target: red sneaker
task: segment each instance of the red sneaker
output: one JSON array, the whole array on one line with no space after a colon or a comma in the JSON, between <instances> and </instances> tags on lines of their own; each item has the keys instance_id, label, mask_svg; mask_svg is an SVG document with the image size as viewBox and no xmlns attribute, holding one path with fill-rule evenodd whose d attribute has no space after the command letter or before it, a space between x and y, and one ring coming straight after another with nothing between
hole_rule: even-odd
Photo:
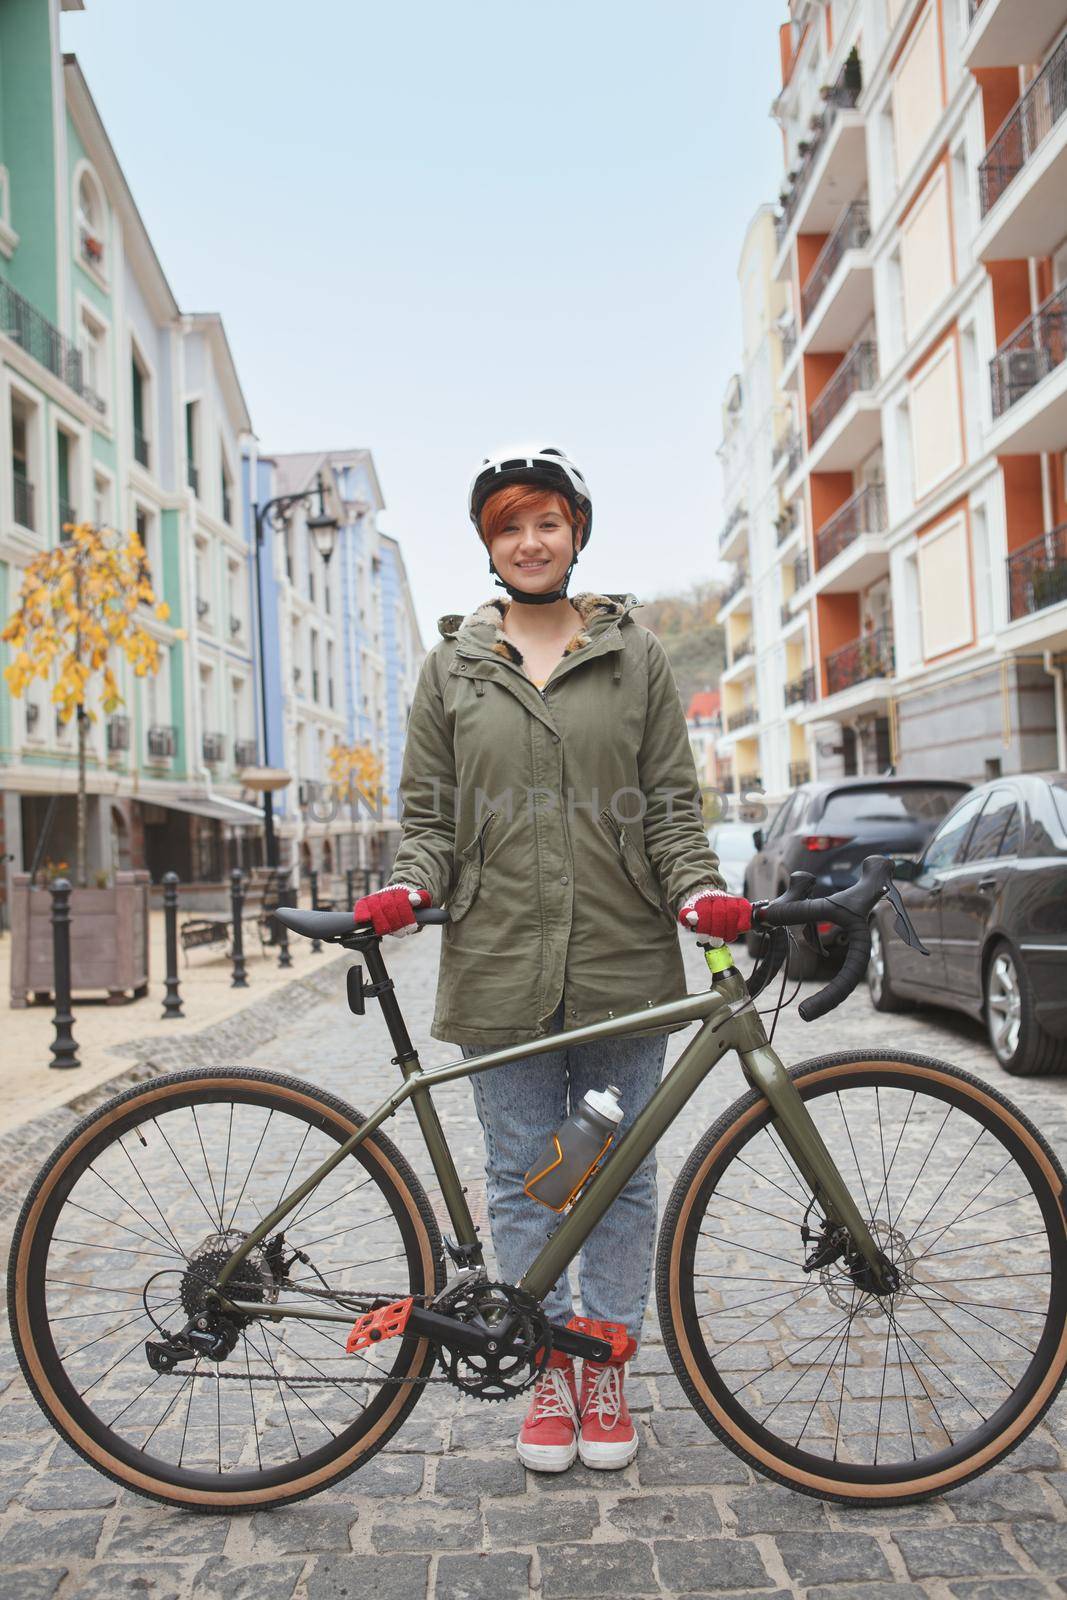
<instances>
[{"instance_id":1,"label":"red sneaker","mask_svg":"<svg viewBox=\"0 0 1067 1600\"><path fill-rule=\"evenodd\" d=\"M632 1355L636 1344L631 1340L623 1356L604 1364L584 1361L579 1406L580 1429L577 1449L583 1464L591 1469L618 1470L629 1464L637 1454L639 1441L627 1406L624 1389L627 1356Z\"/></svg>"},{"instance_id":2,"label":"red sneaker","mask_svg":"<svg viewBox=\"0 0 1067 1600\"><path fill-rule=\"evenodd\" d=\"M516 1447L519 1458L526 1467L539 1472L562 1472L571 1466L577 1454L578 1413L575 1372L572 1359L568 1355L553 1351L546 1366L539 1376L534 1387L532 1402L519 1434Z\"/></svg>"}]
</instances>

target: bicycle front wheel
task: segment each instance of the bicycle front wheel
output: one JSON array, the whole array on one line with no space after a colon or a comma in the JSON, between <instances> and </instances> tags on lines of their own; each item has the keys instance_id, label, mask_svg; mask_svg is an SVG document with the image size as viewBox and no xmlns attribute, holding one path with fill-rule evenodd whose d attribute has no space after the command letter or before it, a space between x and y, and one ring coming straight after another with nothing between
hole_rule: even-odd
<instances>
[{"instance_id":1,"label":"bicycle front wheel","mask_svg":"<svg viewBox=\"0 0 1067 1600\"><path fill-rule=\"evenodd\" d=\"M13 1338L26 1378L53 1425L91 1464L126 1487L164 1502L205 1511L262 1509L313 1494L364 1464L400 1426L418 1399L436 1355L426 1339L409 1336L347 1356L348 1322L247 1317L235 1325L236 1341L225 1358L185 1360L165 1374L150 1366L145 1343L181 1329L206 1308L204 1296L246 1236L358 1129L361 1118L341 1101L306 1083L262 1071L205 1068L151 1081L114 1098L85 1119L46 1163L25 1203L14 1234L9 1269L9 1310ZM345 1159L238 1265L227 1291L244 1302L342 1307L344 1296L431 1297L444 1282L440 1235L426 1195L400 1153L377 1131Z\"/></svg>"},{"instance_id":2,"label":"bicycle front wheel","mask_svg":"<svg viewBox=\"0 0 1067 1600\"><path fill-rule=\"evenodd\" d=\"M841 1258L806 1272L802 1222L818 1234L824 1218L783 1144L766 1099L754 1090L735 1103L702 1139L679 1176L666 1211L656 1258L660 1323L673 1366L694 1407L721 1439L755 1469L804 1493L849 1503L893 1504L927 1498L974 1477L1003 1457L1035 1426L1060 1389L1067 1369L1067 1232L1063 1202L1065 1174L1052 1150L1028 1119L995 1090L964 1072L920 1055L854 1052L811 1060L789 1074L874 1236L900 1275L896 1292L879 1298Z\"/></svg>"}]
</instances>

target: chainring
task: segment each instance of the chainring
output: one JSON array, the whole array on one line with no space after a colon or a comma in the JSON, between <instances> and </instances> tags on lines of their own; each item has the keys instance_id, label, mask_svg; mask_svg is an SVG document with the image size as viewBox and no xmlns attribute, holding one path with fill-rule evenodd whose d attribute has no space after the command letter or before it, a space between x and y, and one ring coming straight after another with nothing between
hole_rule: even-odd
<instances>
[{"instance_id":1,"label":"chainring","mask_svg":"<svg viewBox=\"0 0 1067 1600\"><path fill-rule=\"evenodd\" d=\"M484 1280L461 1283L435 1300L434 1309L487 1333L510 1317L515 1319L506 1343L496 1350L472 1351L440 1341L436 1354L450 1382L463 1393L488 1402L506 1401L531 1387L547 1362L552 1348L552 1330L538 1302L516 1286Z\"/></svg>"}]
</instances>

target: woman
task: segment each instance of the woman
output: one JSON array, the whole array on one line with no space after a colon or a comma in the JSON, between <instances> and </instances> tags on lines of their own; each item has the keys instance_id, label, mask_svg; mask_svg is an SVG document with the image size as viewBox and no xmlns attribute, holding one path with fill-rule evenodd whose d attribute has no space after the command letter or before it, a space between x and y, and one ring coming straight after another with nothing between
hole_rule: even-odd
<instances>
[{"instance_id":1,"label":"woman","mask_svg":"<svg viewBox=\"0 0 1067 1600\"><path fill-rule=\"evenodd\" d=\"M438 622L442 638L423 663L410 715L401 781L403 834L388 887L360 901L354 912L384 934L415 931L413 907L444 903L452 917L444 932L432 1036L459 1044L467 1057L680 997L687 991L674 917L696 932L732 940L749 927L749 903L726 893L706 836L684 714L666 654L655 636L632 620L633 595L566 594L573 568L590 537L593 507L583 476L561 450L545 446L500 453L485 460L470 485L469 511L497 583L508 595ZM571 1358L554 1351L538 1380L516 1447L525 1465L541 1471L564 1471L578 1455L590 1467L614 1470L633 1460L638 1442L625 1400L625 1366L637 1347L649 1290L657 1213L654 1152L643 1163L589 1238L580 1258L579 1284L585 1317L616 1326L618 1352L608 1364L585 1363L579 1385ZM531 1055L471 1078L486 1148L490 1224L501 1277L516 1284L544 1242L552 1215L523 1191L523 1178L546 1141L589 1088L618 1087L626 1131L659 1083L668 1035L660 1031ZM573 1310L569 1282L562 1277L545 1303L549 1320L565 1322Z\"/></svg>"}]
</instances>

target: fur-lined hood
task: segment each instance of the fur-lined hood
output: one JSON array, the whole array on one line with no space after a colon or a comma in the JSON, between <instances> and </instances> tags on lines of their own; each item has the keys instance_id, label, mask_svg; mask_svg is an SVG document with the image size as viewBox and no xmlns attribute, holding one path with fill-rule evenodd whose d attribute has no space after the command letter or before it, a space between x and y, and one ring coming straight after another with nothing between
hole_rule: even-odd
<instances>
[{"instance_id":1,"label":"fur-lined hood","mask_svg":"<svg viewBox=\"0 0 1067 1600\"><path fill-rule=\"evenodd\" d=\"M523 661L522 653L504 631L501 623L510 603L505 597L492 597L467 615L451 614L439 618L438 627L443 639L458 637L468 630L495 653L517 664ZM567 598L581 617L582 624L569 641L563 652L564 656L572 654L589 644L605 626L615 623L633 622L630 612L641 604L632 593L609 595L590 592L583 592Z\"/></svg>"}]
</instances>

